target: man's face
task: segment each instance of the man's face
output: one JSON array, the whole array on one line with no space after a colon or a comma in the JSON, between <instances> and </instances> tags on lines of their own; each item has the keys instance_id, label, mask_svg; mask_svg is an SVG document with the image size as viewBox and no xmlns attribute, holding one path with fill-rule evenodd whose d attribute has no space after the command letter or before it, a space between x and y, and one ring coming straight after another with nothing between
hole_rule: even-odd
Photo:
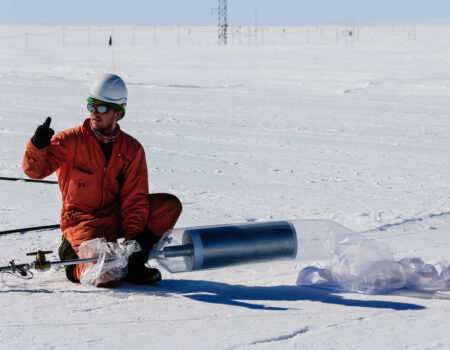
<instances>
[{"instance_id":1,"label":"man's face","mask_svg":"<svg viewBox=\"0 0 450 350\"><path fill-rule=\"evenodd\" d=\"M116 127L118 115L120 112L116 110L109 108L106 113L99 113L95 108L90 112L90 116L91 124L94 130L98 131L106 135L112 133ZM103 101L94 100L92 103L94 106L103 104Z\"/></svg>"}]
</instances>

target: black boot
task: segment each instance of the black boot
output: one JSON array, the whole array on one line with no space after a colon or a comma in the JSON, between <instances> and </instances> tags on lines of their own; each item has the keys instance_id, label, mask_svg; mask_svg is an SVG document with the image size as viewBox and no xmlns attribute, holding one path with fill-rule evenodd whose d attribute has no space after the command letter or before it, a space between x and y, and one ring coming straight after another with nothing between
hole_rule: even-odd
<instances>
[{"instance_id":1,"label":"black boot","mask_svg":"<svg viewBox=\"0 0 450 350\"><path fill-rule=\"evenodd\" d=\"M128 264L128 272L127 276L125 280L131 283L138 284L153 284L161 280L161 274L159 270L155 268L147 267L145 264L147 263L150 249L151 249L155 242L155 238L154 238L146 232L138 236L133 238L140 244L142 250L134 253L130 256Z\"/></svg>"},{"instance_id":2,"label":"black boot","mask_svg":"<svg viewBox=\"0 0 450 350\"><path fill-rule=\"evenodd\" d=\"M153 284L161 280L161 274L159 270L155 268L151 268L144 265L134 265L132 266L128 265L128 272L127 276L125 280L128 282L135 284Z\"/></svg>"},{"instance_id":3,"label":"black boot","mask_svg":"<svg viewBox=\"0 0 450 350\"><path fill-rule=\"evenodd\" d=\"M59 256L62 261L67 260L79 259L76 253L67 239L63 236L62 238L62 242L58 250ZM67 279L75 283L79 283L80 281L73 276L74 271L76 265L66 265L64 267Z\"/></svg>"}]
</instances>

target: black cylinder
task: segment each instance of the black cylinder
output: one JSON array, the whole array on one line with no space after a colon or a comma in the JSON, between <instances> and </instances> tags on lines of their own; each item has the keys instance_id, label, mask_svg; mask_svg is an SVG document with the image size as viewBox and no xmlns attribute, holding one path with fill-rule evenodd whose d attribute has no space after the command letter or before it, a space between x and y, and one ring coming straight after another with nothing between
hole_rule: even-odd
<instances>
[{"instance_id":1,"label":"black cylinder","mask_svg":"<svg viewBox=\"0 0 450 350\"><path fill-rule=\"evenodd\" d=\"M260 223L222 226L193 229L184 231L182 245L193 245L193 253L184 257L184 261L188 270L194 270L221 267L246 263L259 262L277 259L285 259L294 258L297 253L297 239L295 230L291 223L286 221L280 221L278 222Z\"/></svg>"}]
</instances>

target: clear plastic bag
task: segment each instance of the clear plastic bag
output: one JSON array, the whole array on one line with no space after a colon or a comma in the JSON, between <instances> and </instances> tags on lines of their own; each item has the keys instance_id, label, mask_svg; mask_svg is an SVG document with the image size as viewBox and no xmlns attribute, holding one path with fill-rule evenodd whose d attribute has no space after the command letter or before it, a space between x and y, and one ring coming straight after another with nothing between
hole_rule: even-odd
<instances>
[{"instance_id":1,"label":"clear plastic bag","mask_svg":"<svg viewBox=\"0 0 450 350\"><path fill-rule=\"evenodd\" d=\"M426 290L433 291L435 290L446 291L450 290L450 266L449 261L443 260L433 264L426 264L421 258L415 257L408 257L400 260L399 262L407 272L408 277L406 286L408 289L419 290Z\"/></svg>"},{"instance_id":2,"label":"clear plastic bag","mask_svg":"<svg viewBox=\"0 0 450 350\"><path fill-rule=\"evenodd\" d=\"M85 263L81 264L81 274L80 283L87 286L106 286L112 282L121 280L126 276L127 272L128 258L134 252L141 250L139 244L135 241L128 241L121 243L106 242L105 238L99 238L87 241L81 244L79 248L79 258L87 258L98 257L97 262L93 263Z\"/></svg>"},{"instance_id":3,"label":"clear plastic bag","mask_svg":"<svg viewBox=\"0 0 450 350\"><path fill-rule=\"evenodd\" d=\"M450 265L446 260L433 264L428 264L418 257L411 257L396 261L389 247L385 244L367 239L359 233L351 233L347 235L332 235L327 244L331 257L328 268L308 266L301 270L297 280L297 285L319 286L327 289L340 290L369 294L381 294L404 288L413 290L444 291L450 290Z\"/></svg>"},{"instance_id":4,"label":"clear plastic bag","mask_svg":"<svg viewBox=\"0 0 450 350\"><path fill-rule=\"evenodd\" d=\"M374 294L375 293L385 293L397 289L405 287L407 278L405 270L402 265L394 261L391 251L388 246L382 243L369 240L360 235L335 243L333 249L333 257L330 263L330 271L334 281L341 285L343 289L357 292Z\"/></svg>"}]
</instances>

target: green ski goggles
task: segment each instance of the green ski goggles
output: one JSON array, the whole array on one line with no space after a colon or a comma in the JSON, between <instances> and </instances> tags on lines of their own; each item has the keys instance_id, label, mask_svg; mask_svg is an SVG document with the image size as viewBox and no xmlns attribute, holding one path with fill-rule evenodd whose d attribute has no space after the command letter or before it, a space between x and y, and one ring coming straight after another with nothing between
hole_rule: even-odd
<instances>
[{"instance_id":1,"label":"green ski goggles","mask_svg":"<svg viewBox=\"0 0 450 350\"><path fill-rule=\"evenodd\" d=\"M102 104L96 104L88 103L87 105L87 109L90 113L94 111L94 110L97 112L101 114L107 113L111 108L106 105Z\"/></svg>"},{"instance_id":2,"label":"green ski goggles","mask_svg":"<svg viewBox=\"0 0 450 350\"><path fill-rule=\"evenodd\" d=\"M106 113L111 109L119 111L123 111L121 116L118 120L122 119L125 115L126 110L125 109L126 104L119 105L117 104L105 102L103 101L93 99L95 98L88 97L87 99L88 105L87 103L87 108L90 113L95 110L99 113L102 114ZM97 104L93 104L94 101L98 101L102 103Z\"/></svg>"}]
</instances>

